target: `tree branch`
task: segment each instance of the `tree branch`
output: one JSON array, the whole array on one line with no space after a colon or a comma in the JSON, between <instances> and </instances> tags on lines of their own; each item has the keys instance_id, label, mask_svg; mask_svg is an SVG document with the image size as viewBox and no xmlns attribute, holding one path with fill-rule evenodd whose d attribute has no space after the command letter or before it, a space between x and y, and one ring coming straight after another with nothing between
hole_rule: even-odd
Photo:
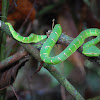
<instances>
[{"instance_id":1,"label":"tree branch","mask_svg":"<svg viewBox=\"0 0 100 100\"><path fill-rule=\"evenodd\" d=\"M49 64L44 63L43 67L44 65L44 68L46 68L58 81L66 90L67 91L77 100L84 100L84 98L79 94L81 93L77 93L79 92L67 81L67 79L62 76L56 69L57 68L55 68ZM39 51L33 46L29 44L25 44L18 42L21 46L22 46L34 57L39 61L41 61ZM2 26L0 26L2 30L4 30L8 35L12 37L12 36L9 29L7 25L4 24L4 22L0 21L0 25Z\"/></svg>"}]
</instances>

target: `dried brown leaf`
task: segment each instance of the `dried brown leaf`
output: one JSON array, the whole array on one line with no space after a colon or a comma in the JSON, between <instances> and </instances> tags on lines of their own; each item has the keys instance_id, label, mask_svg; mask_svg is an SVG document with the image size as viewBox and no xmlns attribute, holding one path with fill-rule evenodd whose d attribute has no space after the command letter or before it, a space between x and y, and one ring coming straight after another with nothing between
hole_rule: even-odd
<instances>
[{"instance_id":1,"label":"dried brown leaf","mask_svg":"<svg viewBox=\"0 0 100 100\"><path fill-rule=\"evenodd\" d=\"M12 85L16 78L18 71L28 60L24 60L23 62L17 62L12 65L10 65L10 69L6 69L6 71L1 71L0 76L0 90L1 90L8 87L8 86Z\"/></svg>"}]
</instances>

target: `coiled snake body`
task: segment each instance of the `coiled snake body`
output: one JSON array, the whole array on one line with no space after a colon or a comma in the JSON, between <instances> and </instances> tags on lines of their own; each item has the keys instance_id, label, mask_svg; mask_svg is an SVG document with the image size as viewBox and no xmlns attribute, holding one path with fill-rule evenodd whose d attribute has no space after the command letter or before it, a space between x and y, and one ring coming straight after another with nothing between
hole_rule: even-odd
<instances>
[{"instance_id":1,"label":"coiled snake body","mask_svg":"<svg viewBox=\"0 0 100 100\"><path fill-rule=\"evenodd\" d=\"M93 57L96 56L100 56L100 49L97 47L95 45L100 42L100 29L94 28L87 29L83 31L68 45L65 50L64 50L58 55L53 57L49 57L49 55L51 51L51 50L57 41L60 36L62 32L62 28L61 28L60 24L56 24L50 35L46 41L44 43L40 51L40 56L43 61L50 64L57 64L62 62L68 58L70 56L84 43L85 39L91 36L97 36L96 38L91 40L91 41L88 42L83 45L83 51L82 53L87 56ZM35 43L46 38L48 36L44 35L38 35L32 34L28 37L25 37L21 36L15 31L14 30L10 23L6 23L8 26L11 32L13 37L17 40L23 43Z\"/></svg>"}]
</instances>

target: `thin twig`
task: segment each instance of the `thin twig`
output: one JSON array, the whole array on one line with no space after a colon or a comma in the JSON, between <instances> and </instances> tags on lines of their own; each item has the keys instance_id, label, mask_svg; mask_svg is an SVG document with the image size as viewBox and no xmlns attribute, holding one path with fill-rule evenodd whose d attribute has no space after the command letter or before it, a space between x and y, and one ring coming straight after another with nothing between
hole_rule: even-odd
<instances>
[{"instance_id":1,"label":"thin twig","mask_svg":"<svg viewBox=\"0 0 100 100\"><path fill-rule=\"evenodd\" d=\"M9 86L12 88L12 89L17 99L18 100L19 100L18 96L14 89L12 85Z\"/></svg>"}]
</instances>

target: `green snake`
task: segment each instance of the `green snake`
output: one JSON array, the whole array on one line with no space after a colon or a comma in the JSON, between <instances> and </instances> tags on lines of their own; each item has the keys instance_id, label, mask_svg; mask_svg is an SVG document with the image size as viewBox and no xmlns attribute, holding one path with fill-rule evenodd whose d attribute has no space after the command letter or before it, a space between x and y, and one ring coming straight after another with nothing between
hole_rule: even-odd
<instances>
[{"instance_id":1,"label":"green snake","mask_svg":"<svg viewBox=\"0 0 100 100\"><path fill-rule=\"evenodd\" d=\"M87 56L92 57L100 56L100 49L96 46L95 45L100 42L100 29L94 28L87 29L81 32L62 52L56 56L52 57L49 56L49 55L51 51L51 50L56 43L62 32L62 29L60 24L56 24L52 31L50 35L44 43L40 51L40 56L43 61L50 64L57 64L62 62L68 58L70 56L84 43L85 39L91 36L95 36L97 37L88 42L83 45L83 51L82 53ZM13 28L10 23L6 23L8 26L12 34L13 38L14 38L19 41L23 43L35 43L44 39L48 36L45 35L39 35L31 34L30 36L26 37L24 37L18 34Z\"/></svg>"},{"instance_id":2,"label":"green snake","mask_svg":"<svg viewBox=\"0 0 100 100\"><path fill-rule=\"evenodd\" d=\"M15 39L20 42L25 43L36 43L46 38L48 37L45 35L38 35L31 33L28 37L24 37L20 35L20 34L15 31L10 23L6 22L5 24L8 25L8 26L13 37Z\"/></svg>"}]
</instances>

